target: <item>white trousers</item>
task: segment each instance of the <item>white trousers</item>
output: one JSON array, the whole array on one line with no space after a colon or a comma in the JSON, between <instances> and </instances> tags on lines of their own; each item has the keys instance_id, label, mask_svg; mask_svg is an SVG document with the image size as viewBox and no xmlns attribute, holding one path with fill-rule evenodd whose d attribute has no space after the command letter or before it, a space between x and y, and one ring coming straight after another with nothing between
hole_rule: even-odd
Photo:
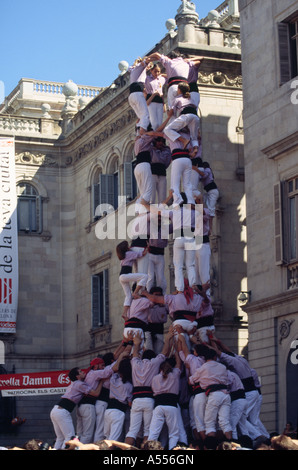
<instances>
[{"instance_id":1,"label":"white trousers","mask_svg":"<svg viewBox=\"0 0 298 470\"><path fill-rule=\"evenodd\" d=\"M178 158L172 161L171 166L171 188L173 191L173 205L174 207L178 205L182 202L182 198L180 192L180 184L182 178L183 189L187 197L188 204L194 204L195 202L193 197L193 193L191 179L192 168L191 159L182 157L184 158Z\"/></svg>"},{"instance_id":2,"label":"white trousers","mask_svg":"<svg viewBox=\"0 0 298 470\"><path fill-rule=\"evenodd\" d=\"M193 396L192 403L193 416L195 427L198 432L204 432L205 430L205 422L204 420L205 410L207 399L206 394L203 392Z\"/></svg>"},{"instance_id":3,"label":"white trousers","mask_svg":"<svg viewBox=\"0 0 298 470\"><path fill-rule=\"evenodd\" d=\"M148 440L158 440L161 431L163 427L164 423L166 423L168 428L169 450L173 449L177 443L179 439L179 414L178 408L174 406L169 406L159 405L154 408L153 414L150 426Z\"/></svg>"},{"instance_id":4,"label":"white trousers","mask_svg":"<svg viewBox=\"0 0 298 470\"><path fill-rule=\"evenodd\" d=\"M122 433L125 419L125 413L119 409L106 409L104 417L104 434L106 439L119 441Z\"/></svg>"},{"instance_id":5,"label":"white trousers","mask_svg":"<svg viewBox=\"0 0 298 470\"><path fill-rule=\"evenodd\" d=\"M149 429L153 413L154 407L154 399L147 397L142 398L137 398L133 400L130 415L130 427L126 437L131 437L136 439L140 431L143 423L143 436L146 437L149 435Z\"/></svg>"},{"instance_id":6,"label":"white trousers","mask_svg":"<svg viewBox=\"0 0 298 470\"><path fill-rule=\"evenodd\" d=\"M151 102L148 107L150 122L153 129L154 130L155 130L162 125L163 121L164 107L163 103Z\"/></svg>"},{"instance_id":7,"label":"white trousers","mask_svg":"<svg viewBox=\"0 0 298 470\"><path fill-rule=\"evenodd\" d=\"M168 88L167 93L167 101L168 109L171 109L172 105L173 106L175 98L177 97L178 84L176 85L172 85Z\"/></svg>"},{"instance_id":8,"label":"white trousers","mask_svg":"<svg viewBox=\"0 0 298 470\"><path fill-rule=\"evenodd\" d=\"M145 341L145 337L143 329L139 328L131 327L125 327L123 331L123 336L128 339L131 334L134 336L137 334L139 334L141 338L141 342L139 346L139 350L141 354L142 353L144 346ZM132 354L134 350L134 345L131 350L131 354Z\"/></svg>"},{"instance_id":9,"label":"white trousers","mask_svg":"<svg viewBox=\"0 0 298 470\"><path fill-rule=\"evenodd\" d=\"M146 253L146 255L136 259L136 266L137 272L146 274L148 273L149 257L149 253ZM144 247L133 246L132 248L131 246L131 251L139 252L143 252L144 248Z\"/></svg>"},{"instance_id":10,"label":"white trousers","mask_svg":"<svg viewBox=\"0 0 298 470\"><path fill-rule=\"evenodd\" d=\"M207 207L210 212L210 216L213 217L215 216L215 210L217 201L219 197L219 191L216 187L215 189L212 189L205 193L204 197L205 203Z\"/></svg>"},{"instance_id":11,"label":"white trousers","mask_svg":"<svg viewBox=\"0 0 298 470\"><path fill-rule=\"evenodd\" d=\"M147 291L149 292L152 286L157 286L163 288L163 294L167 293L166 292L167 284L164 272L165 270L165 264L164 255L157 255L149 253L148 260L148 270Z\"/></svg>"},{"instance_id":12,"label":"white trousers","mask_svg":"<svg viewBox=\"0 0 298 470\"><path fill-rule=\"evenodd\" d=\"M210 266L211 252L210 243L203 243L196 246L195 258L196 276L196 284L203 284L207 283L210 279Z\"/></svg>"},{"instance_id":13,"label":"white trousers","mask_svg":"<svg viewBox=\"0 0 298 470\"><path fill-rule=\"evenodd\" d=\"M167 138L173 142L177 140L181 136L179 131L188 126L190 133L190 138L192 147L199 147L198 138L198 134L200 126L200 118L195 114L185 114L180 116L169 122L169 124L165 127L164 132Z\"/></svg>"},{"instance_id":14,"label":"white trousers","mask_svg":"<svg viewBox=\"0 0 298 470\"><path fill-rule=\"evenodd\" d=\"M233 439L237 440L239 436L238 437L238 433L237 426L241 431L241 435L249 435L246 424L246 416L247 402L245 398L241 398L236 400L231 401L230 416L230 421L232 429L232 435Z\"/></svg>"},{"instance_id":15,"label":"white trousers","mask_svg":"<svg viewBox=\"0 0 298 470\"><path fill-rule=\"evenodd\" d=\"M147 331L145 333L145 349L148 350L153 350L157 355L160 354L163 348L164 344L164 335L162 334L154 334L154 338L152 338L151 332Z\"/></svg>"},{"instance_id":16,"label":"white trousers","mask_svg":"<svg viewBox=\"0 0 298 470\"><path fill-rule=\"evenodd\" d=\"M230 410L231 402L230 395L221 391L215 391L211 392L207 398L205 412L205 417L206 435L213 433L217 431L217 420L221 430L225 433L231 431L232 429L230 421Z\"/></svg>"},{"instance_id":17,"label":"white trousers","mask_svg":"<svg viewBox=\"0 0 298 470\"><path fill-rule=\"evenodd\" d=\"M144 273L129 273L127 274L121 274L119 277L119 281L123 289L125 295L124 306L129 306L131 305L132 297L131 286L135 281L136 282L138 286L143 286L145 287L147 283L148 275Z\"/></svg>"},{"instance_id":18,"label":"white trousers","mask_svg":"<svg viewBox=\"0 0 298 470\"><path fill-rule=\"evenodd\" d=\"M89 404L83 404L78 406L76 411L77 417L76 431L78 436L80 436L80 441L85 444L93 442L94 432L96 421L95 405Z\"/></svg>"},{"instance_id":19,"label":"white trousers","mask_svg":"<svg viewBox=\"0 0 298 470\"><path fill-rule=\"evenodd\" d=\"M96 403L95 407L96 417L96 425L94 435L94 442L104 439L104 415L108 405L108 403L102 400L97 400Z\"/></svg>"},{"instance_id":20,"label":"white trousers","mask_svg":"<svg viewBox=\"0 0 298 470\"><path fill-rule=\"evenodd\" d=\"M134 170L134 174L136 179L137 184L139 193L139 197L136 202L136 204L140 204L142 198L147 202L151 202L152 188L152 176L151 167L150 163L146 162L141 163L137 164Z\"/></svg>"},{"instance_id":21,"label":"white trousers","mask_svg":"<svg viewBox=\"0 0 298 470\"><path fill-rule=\"evenodd\" d=\"M50 417L53 425L56 438L54 446L55 450L59 450L65 447L65 442L71 439L71 437L75 435L75 431L71 413L65 409L59 407L56 404L52 410L51 409Z\"/></svg>"},{"instance_id":22,"label":"white trousers","mask_svg":"<svg viewBox=\"0 0 298 470\"><path fill-rule=\"evenodd\" d=\"M167 195L167 181L166 176L157 175L153 174L152 177L152 190L151 203L155 204L156 203L161 203L166 199Z\"/></svg>"},{"instance_id":23,"label":"white trousers","mask_svg":"<svg viewBox=\"0 0 298 470\"><path fill-rule=\"evenodd\" d=\"M184 262L187 274L189 285L192 286L196 284L195 257L195 240L191 238L187 237L179 237L174 240L173 249L173 262L174 266L175 286L178 291L184 291Z\"/></svg>"},{"instance_id":24,"label":"white trousers","mask_svg":"<svg viewBox=\"0 0 298 470\"><path fill-rule=\"evenodd\" d=\"M134 111L139 120L138 125L140 127L146 130L147 130L150 122L148 107L146 100L144 96L143 92L134 92L129 95L128 101L130 105Z\"/></svg>"}]
</instances>

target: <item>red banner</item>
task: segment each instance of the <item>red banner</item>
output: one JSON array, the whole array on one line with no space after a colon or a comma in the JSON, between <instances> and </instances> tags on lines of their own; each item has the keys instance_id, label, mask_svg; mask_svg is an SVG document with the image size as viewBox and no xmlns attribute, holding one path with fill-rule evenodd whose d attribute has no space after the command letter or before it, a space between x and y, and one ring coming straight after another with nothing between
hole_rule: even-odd
<instances>
[{"instance_id":1,"label":"red banner","mask_svg":"<svg viewBox=\"0 0 298 470\"><path fill-rule=\"evenodd\" d=\"M70 383L70 380L68 376L69 371L55 371L53 372L23 373L21 374L4 374L0 375L0 389L2 397L23 396L45 395L58 394L63 394Z\"/></svg>"}]
</instances>

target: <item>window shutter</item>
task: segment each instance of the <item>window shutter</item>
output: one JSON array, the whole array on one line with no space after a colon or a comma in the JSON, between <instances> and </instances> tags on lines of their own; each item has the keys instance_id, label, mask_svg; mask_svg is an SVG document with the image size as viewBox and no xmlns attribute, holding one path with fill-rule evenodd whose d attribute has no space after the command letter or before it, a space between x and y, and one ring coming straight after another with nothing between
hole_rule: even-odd
<instances>
[{"instance_id":1,"label":"window shutter","mask_svg":"<svg viewBox=\"0 0 298 470\"><path fill-rule=\"evenodd\" d=\"M125 162L124 165L124 188L126 199L128 202L134 199L133 182L133 172L132 163L130 162Z\"/></svg>"},{"instance_id":2,"label":"window shutter","mask_svg":"<svg viewBox=\"0 0 298 470\"><path fill-rule=\"evenodd\" d=\"M278 23L279 48L280 70L280 85L281 85L291 80L291 59L290 46L289 29L289 25L286 23Z\"/></svg>"},{"instance_id":3,"label":"window shutter","mask_svg":"<svg viewBox=\"0 0 298 470\"><path fill-rule=\"evenodd\" d=\"M101 173L100 178L100 204L109 204L114 207L114 175L102 175Z\"/></svg>"},{"instance_id":4,"label":"window shutter","mask_svg":"<svg viewBox=\"0 0 298 470\"><path fill-rule=\"evenodd\" d=\"M98 327L99 323L100 299L100 290L99 285L100 281L99 276L93 274L92 279L92 325L94 328Z\"/></svg>"},{"instance_id":5,"label":"window shutter","mask_svg":"<svg viewBox=\"0 0 298 470\"><path fill-rule=\"evenodd\" d=\"M283 220L287 219L283 215L283 201L284 183L280 182L274 185L274 208L275 230L274 236L275 240L275 261L276 265L281 265L285 263L285 254L286 252L284 243L283 230Z\"/></svg>"},{"instance_id":6,"label":"window shutter","mask_svg":"<svg viewBox=\"0 0 298 470\"><path fill-rule=\"evenodd\" d=\"M106 269L103 274L103 281L104 287L103 285L104 297L104 324L108 324L109 322L109 271L110 270Z\"/></svg>"}]
</instances>

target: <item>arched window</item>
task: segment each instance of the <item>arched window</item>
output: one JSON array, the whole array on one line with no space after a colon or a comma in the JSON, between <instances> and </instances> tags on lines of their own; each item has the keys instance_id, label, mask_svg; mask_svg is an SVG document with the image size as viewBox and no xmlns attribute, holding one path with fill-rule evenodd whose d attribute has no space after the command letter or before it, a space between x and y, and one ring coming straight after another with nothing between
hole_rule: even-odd
<instances>
[{"instance_id":1,"label":"arched window","mask_svg":"<svg viewBox=\"0 0 298 470\"><path fill-rule=\"evenodd\" d=\"M42 197L38 193L35 187L29 183L25 182L22 182L17 185L17 193L18 201L17 205L18 225L18 231L22 232L31 233L42 233Z\"/></svg>"}]
</instances>

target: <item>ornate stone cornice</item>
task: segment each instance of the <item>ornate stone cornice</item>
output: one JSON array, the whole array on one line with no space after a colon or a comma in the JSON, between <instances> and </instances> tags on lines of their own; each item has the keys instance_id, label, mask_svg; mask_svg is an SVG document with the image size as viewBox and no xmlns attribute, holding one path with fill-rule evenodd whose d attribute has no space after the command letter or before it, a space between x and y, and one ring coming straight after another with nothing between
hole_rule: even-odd
<instances>
[{"instance_id":1,"label":"ornate stone cornice","mask_svg":"<svg viewBox=\"0 0 298 470\"><path fill-rule=\"evenodd\" d=\"M27 151L19 153L15 154L15 163L19 164L32 165L43 167L49 167L53 168L66 167L70 164L69 159L66 159L64 163L61 163L59 157L56 158L51 155L47 154L39 153L34 153Z\"/></svg>"},{"instance_id":2,"label":"ornate stone cornice","mask_svg":"<svg viewBox=\"0 0 298 470\"><path fill-rule=\"evenodd\" d=\"M229 76L219 71L211 73L199 72L198 81L198 85L204 85L220 87L242 89L242 75L234 76Z\"/></svg>"},{"instance_id":3,"label":"ornate stone cornice","mask_svg":"<svg viewBox=\"0 0 298 470\"><path fill-rule=\"evenodd\" d=\"M90 140L79 148L76 153L74 157L74 162L77 162L83 158L92 151L96 149L100 145L114 135L123 130L123 128L135 121L136 117L133 110L129 110L126 114L123 115L111 124L106 126L96 135Z\"/></svg>"}]
</instances>

